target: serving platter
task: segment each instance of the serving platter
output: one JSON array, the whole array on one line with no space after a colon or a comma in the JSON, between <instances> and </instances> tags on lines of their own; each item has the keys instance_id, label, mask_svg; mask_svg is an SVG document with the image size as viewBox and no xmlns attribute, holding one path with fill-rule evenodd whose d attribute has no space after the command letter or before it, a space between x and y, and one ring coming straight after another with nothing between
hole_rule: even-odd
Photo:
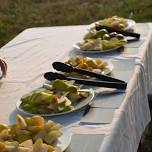
<instances>
[{"instance_id":1,"label":"serving platter","mask_svg":"<svg viewBox=\"0 0 152 152\"><path fill-rule=\"evenodd\" d=\"M97 53L103 54L113 52L118 51L124 48L124 46L119 46L111 49L103 50L97 50L99 49L95 50L90 50L92 51L88 50L90 51L86 50L84 51L80 49L80 47L76 44L73 45L74 50L78 51L77 52L85 54L85 53L90 54L99 54Z\"/></svg>"},{"instance_id":2,"label":"serving platter","mask_svg":"<svg viewBox=\"0 0 152 152\"><path fill-rule=\"evenodd\" d=\"M50 114L36 114L38 115L46 117L52 116L56 116L68 114L76 111L84 107L90 103L94 97L94 91L91 89L89 89L89 93L90 92L88 97L83 99L82 100L82 101L72 106L74 106L74 109L70 110L70 111L58 113ZM16 103L16 107L17 111L25 115L32 116L36 115L32 113L30 113L22 109L20 105L21 105L21 101L20 100Z\"/></svg>"},{"instance_id":3,"label":"serving platter","mask_svg":"<svg viewBox=\"0 0 152 152\"><path fill-rule=\"evenodd\" d=\"M134 25L135 27L136 22L134 20L130 19L124 19L127 21L128 25L124 30L126 31L132 29L133 29ZM89 30L94 27L95 27L95 24L99 21L95 21L97 22L92 23L89 25L88 25L87 29Z\"/></svg>"}]
</instances>

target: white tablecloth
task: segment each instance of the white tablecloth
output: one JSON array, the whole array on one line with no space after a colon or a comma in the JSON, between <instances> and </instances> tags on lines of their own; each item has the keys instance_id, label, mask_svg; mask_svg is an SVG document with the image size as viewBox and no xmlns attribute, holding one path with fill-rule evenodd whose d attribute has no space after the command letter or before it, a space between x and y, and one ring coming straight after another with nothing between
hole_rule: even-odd
<instances>
[{"instance_id":1,"label":"white tablecloth","mask_svg":"<svg viewBox=\"0 0 152 152\"><path fill-rule=\"evenodd\" d=\"M107 152L117 152L115 151L124 152L133 152L137 151L138 146L141 136L141 135L147 124L148 123L145 123L150 121L150 117L148 107L147 95L145 91L146 90L144 82L144 73L138 65L135 70L132 79L130 80L127 93L123 103L119 109L118 109L116 114L113 123L114 128L113 129L114 131L108 136L104 142L101 147L101 152L103 151Z\"/></svg>"},{"instance_id":2,"label":"white tablecloth","mask_svg":"<svg viewBox=\"0 0 152 152\"><path fill-rule=\"evenodd\" d=\"M33 28L24 31L2 48L1 47L0 56L2 57L7 61L8 65L8 73L7 78L0 81L0 109L1 113L0 118L0 122L5 122L12 123L14 120L16 112L15 108L15 104L20 98L24 94L32 90L41 86L44 82L43 73L52 70L51 63L55 61L62 61L76 54L71 51L73 43L81 40L83 36L86 31L86 26L65 26L61 27ZM147 96L148 91L150 94L152 75L150 71L151 61L151 36L150 24L137 24L136 31L142 34L141 40L142 39L141 43L134 43L127 45L124 52L120 54L116 54L115 56L105 56L105 58L109 58L117 60L125 60L129 58L133 58L138 59L138 63L132 70L133 74L130 78L126 93L123 102L120 107L116 109L115 114L113 120L111 124L101 125L91 127L89 126L80 126L78 123L74 124L66 124L70 131L77 133L81 133L104 134L105 136L102 144L99 151L104 152L133 152L137 151L138 146L142 133L150 120L150 115ZM81 117L82 115L78 116Z\"/></svg>"}]
</instances>

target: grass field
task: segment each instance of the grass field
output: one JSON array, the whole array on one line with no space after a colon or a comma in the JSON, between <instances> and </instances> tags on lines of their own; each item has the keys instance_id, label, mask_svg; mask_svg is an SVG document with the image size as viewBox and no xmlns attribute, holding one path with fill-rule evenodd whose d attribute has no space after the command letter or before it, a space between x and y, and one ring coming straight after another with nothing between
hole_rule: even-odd
<instances>
[{"instance_id":1,"label":"grass field","mask_svg":"<svg viewBox=\"0 0 152 152\"><path fill-rule=\"evenodd\" d=\"M152 15L151 11L152 5L152 0L144 0L139 2L139 0L0 0L0 46L2 46L26 28L43 26L66 25L88 24L96 20L106 17L116 15L132 18L138 22L148 22L152 21Z\"/></svg>"}]
</instances>

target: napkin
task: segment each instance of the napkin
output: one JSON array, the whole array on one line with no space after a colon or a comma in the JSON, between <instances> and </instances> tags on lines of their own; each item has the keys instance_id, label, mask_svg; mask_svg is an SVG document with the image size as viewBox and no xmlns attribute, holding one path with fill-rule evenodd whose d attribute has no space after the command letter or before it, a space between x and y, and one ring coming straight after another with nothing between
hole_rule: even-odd
<instances>
[{"instance_id":1,"label":"napkin","mask_svg":"<svg viewBox=\"0 0 152 152\"><path fill-rule=\"evenodd\" d=\"M102 92L98 92L97 94L96 92L95 98L92 100L94 101L91 106L91 107L102 108L113 108L111 109L115 108L119 108L119 107L123 101L123 99L125 95L125 93L121 92L108 92L106 93Z\"/></svg>"}]
</instances>

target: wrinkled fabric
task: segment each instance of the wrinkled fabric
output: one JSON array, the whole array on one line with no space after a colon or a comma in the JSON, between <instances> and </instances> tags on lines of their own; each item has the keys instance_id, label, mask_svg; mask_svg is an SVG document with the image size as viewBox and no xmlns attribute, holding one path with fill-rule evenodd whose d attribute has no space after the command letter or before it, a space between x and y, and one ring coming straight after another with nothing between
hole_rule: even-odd
<instances>
[{"instance_id":1,"label":"wrinkled fabric","mask_svg":"<svg viewBox=\"0 0 152 152\"><path fill-rule=\"evenodd\" d=\"M47 71L53 70L51 64L55 61L64 61L72 56L77 55L77 53L73 51L72 45L82 39L87 30L87 26L64 26L62 27L34 28L28 29L24 31L2 48L1 47L0 56L4 58L8 65L8 73L5 79L0 80L0 109L1 113L0 118L0 122L5 123L13 123L15 120L16 111L15 109L17 100L20 100L21 96L28 92L41 86L45 81L42 75ZM113 60L125 60L128 58L133 58L139 60L132 70L134 74L130 78L124 100L119 108L115 109L115 113L111 124L104 124L88 126L83 126L79 125L79 119L83 116L81 112L78 116L74 115L63 122L67 121L66 126L72 133L91 134L104 134L105 136L102 144L99 150L101 152L136 152L137 150L140 139L143 132L150 120L150 115L148 103L147 94L151 93L152 83L152 77L151 68L152 64L151 55L152 44L151 31L148 24L137 24L135 31L141 33L142 43L127 45L124 52L114 54L114 56L110 55L105 56L99 55L91 55L94 57L100 57ZM73 123L68 123L68 121Z\"/></svg>"}]
</instances>

